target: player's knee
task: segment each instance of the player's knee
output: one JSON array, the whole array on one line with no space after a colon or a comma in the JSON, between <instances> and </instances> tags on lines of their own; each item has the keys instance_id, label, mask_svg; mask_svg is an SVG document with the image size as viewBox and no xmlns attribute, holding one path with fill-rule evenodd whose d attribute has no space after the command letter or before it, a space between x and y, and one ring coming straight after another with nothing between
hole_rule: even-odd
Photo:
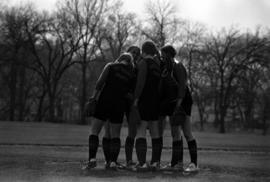
<instances>
[{"instance_id":1,"label":"player's knee","mask_svg":"<svg viewBox=\"0 0 270 182\"><path fill-rule=\"evenodd\" d=\"M177 128L173 127L171 130L171 135L174 141L176 140L180 140L181 138L181 133L179 128Z\"/></svg>"},{"instance_id":2,"label":"player's knee","mask_svg":"<svg viewBox=\"0 0 270 182\"><path fill-rule=\"evenodd\" d=\"M186 140L189 141L190 141L194 140L194 138L191 132L187 131L185 131L183 132Z\"/></svg>"}]
</instances>

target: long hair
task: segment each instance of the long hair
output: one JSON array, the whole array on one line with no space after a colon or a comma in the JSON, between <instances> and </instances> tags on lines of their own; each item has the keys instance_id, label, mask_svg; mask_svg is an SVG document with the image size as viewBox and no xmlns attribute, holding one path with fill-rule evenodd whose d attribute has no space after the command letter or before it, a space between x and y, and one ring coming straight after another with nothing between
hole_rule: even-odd
<instances>
[{"instance_id":1,"label":"long hair","mask_svg":"<svg viewBox=\"0 0 270 182\"><path fill-rule=\"evenodd\" d=\"M163 60L164 65L167 71L167 72L171 74L173 70L174 62L174 58L176 54L176 50L170 45L168 45L161 48L161 49Z\"/></svg>"},{"instance_id":2,"label":"long hair","mask_svg":"<svg viewBox=\"0 0 270 182\"><path fill-rule=\"evenodd\" d=\"M141 51L141 49L137 46L130 46L127 50L127 52L132 54L133 56L134 62L138 60L137 59L140 57Z\"/></svg>"},{"instance_id":3,"label":"long hair","mask_svg":"<svg viewBox=\"0 0 270 182\"><path fill-rule=\"evenodd\" d=\"M133 57L131 53L126 52L124 53L123 53L119 56L115 62L117 62L121 63L122 61L126 61L128 64L134 68L135 64L134 66L134 61Z\"/></svg>"}]
</instances>

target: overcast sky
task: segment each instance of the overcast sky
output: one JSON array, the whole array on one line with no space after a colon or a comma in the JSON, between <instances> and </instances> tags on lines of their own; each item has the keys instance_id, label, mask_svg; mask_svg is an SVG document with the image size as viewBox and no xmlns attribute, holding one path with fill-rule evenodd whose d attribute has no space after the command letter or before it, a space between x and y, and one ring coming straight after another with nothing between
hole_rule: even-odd
<instances>
[{"instance_id":1,"label":"overcast sky","mask_svg":"<svg viewBox=\"0 0 270 182\"><path fill-rule=\"evenodd\" d=\"M201 22L209 26L209 27L219 29L223 27L228 27L232 25L236 25L244 29L248 28L253 29L258 25L261 25L270 27L270 0L170 0L176 3L179 14L181 17L195 21ZM148 0L124 0L124 7L129 11L134 12L142 16L144 12L144 6ZM55 2L58 0L34 0L35 3L39 9L43 9L52 10L55 6ZM22 2L27 2L30 0L10 0L11 4Z\"/></svg>"}]
</instances>

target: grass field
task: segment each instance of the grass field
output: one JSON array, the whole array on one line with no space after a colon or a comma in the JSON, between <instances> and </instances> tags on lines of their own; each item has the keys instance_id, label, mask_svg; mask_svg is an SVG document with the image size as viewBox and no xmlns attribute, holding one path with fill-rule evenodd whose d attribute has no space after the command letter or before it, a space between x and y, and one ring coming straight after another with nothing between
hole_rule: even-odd
<instances>
[{"instance_id":1,"label":"grass field","mask_svg":"<svg viewBox=\"0 0 270 182\"><path fill-rule=\"evenodd\" d=\"M87 159L88 148L87 147L89 131L90 126L67 125L61 124L39 123L0 122L0 181L94 181L151 181L155 182L166 181L200 181L198 182L211 181L270 181L270 136L235 134L229 134L205 133L195 132L194 134L198 142L199 154L198 154L200 170L199 174L185 175L181 173L172 173L172 174L157 172L139 173L123 171L112 172L103 170L103 151L99 149L97 157L98 159L98 168L86 173L81 170L81 163ZM164 139L165 148L162 155L162 163L169 162L171 154L170 151L171 140L169 132L166 131ZM125 157L123 147L119 157L119 162L124 162ZM188 151L185 149L185 163L188 163L189 159ZM122 145L127 132L125 128L122 131ZM150 159L151 147L148 150L148 159Z\"/></svg>"}]
</instances>

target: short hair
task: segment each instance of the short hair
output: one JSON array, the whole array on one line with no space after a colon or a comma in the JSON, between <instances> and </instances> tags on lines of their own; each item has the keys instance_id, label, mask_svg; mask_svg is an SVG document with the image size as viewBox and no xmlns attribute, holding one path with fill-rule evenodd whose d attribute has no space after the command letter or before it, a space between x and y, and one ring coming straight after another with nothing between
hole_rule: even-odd
<instances>
[{"instance_id":1,"label":"short hair","mask_svg":"<svg viewBox=\"0 0 270 182\"><path fill-rule=\"evenodd\" d=\"M154 42L150 41L145 41L142 46L142 52L149 55L153 56L158 53L158 51L156 45L155 46Z\"/></svg>"},{"instance_id":2,"label":"short hair","mask_svg":"<svg viewBox=\"0 0 270 182\"><path fill-rule=\"evenodd\" d=\"M176 51L173 46L169 45L165 45L167 46L163 46L161 49L161 51L162 51L167 54L173 58L176 56Z\"/></svg>"}]
</instances>

